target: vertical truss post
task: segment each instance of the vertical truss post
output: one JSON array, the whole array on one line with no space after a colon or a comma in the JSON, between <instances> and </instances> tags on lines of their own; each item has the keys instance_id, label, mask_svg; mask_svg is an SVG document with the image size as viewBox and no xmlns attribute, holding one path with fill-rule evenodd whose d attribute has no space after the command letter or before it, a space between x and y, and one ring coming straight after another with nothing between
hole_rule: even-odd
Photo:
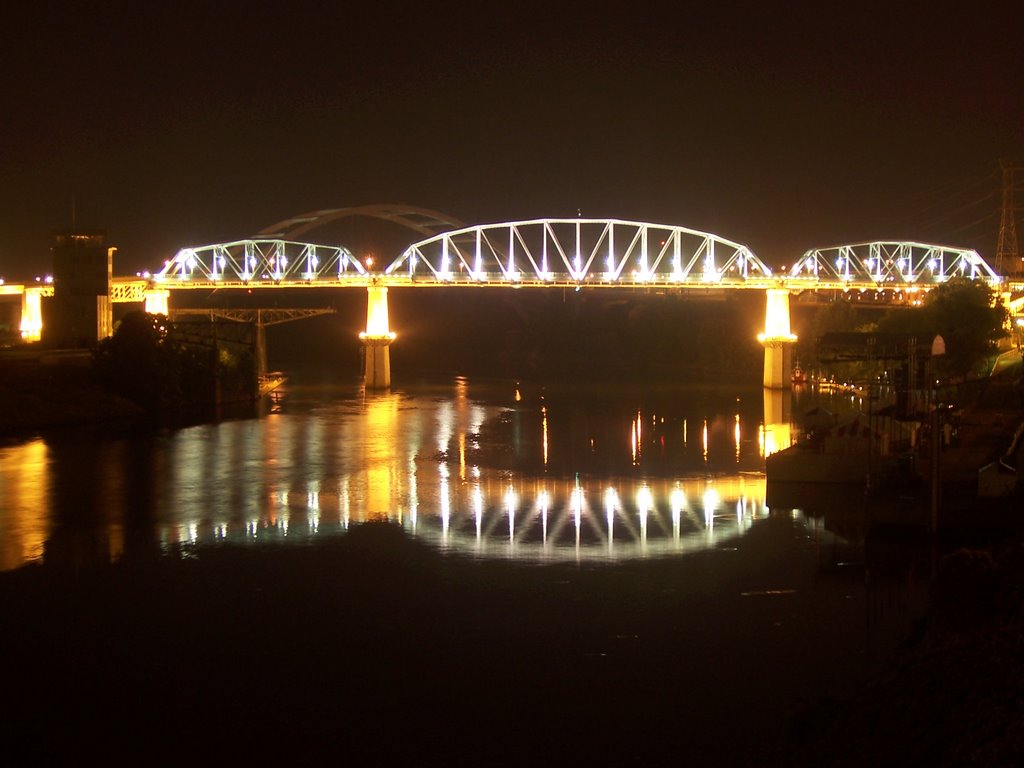
<instances>
[{"instance_id":1,"label":"vertical truss post","mask_svg":"<svg viewBox=\"0 0 1024 768\"><path fill-rule=\"evenodd\" d=\"M483 277L481 243L482 230L478 227L475 232L475 278L480 281Z\"/></svg>"}]
</instances>

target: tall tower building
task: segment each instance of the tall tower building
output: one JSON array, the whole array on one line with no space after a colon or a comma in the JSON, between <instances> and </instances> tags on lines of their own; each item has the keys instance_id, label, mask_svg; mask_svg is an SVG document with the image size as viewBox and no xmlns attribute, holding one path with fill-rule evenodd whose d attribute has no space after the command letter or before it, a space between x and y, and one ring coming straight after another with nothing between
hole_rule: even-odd
<instances>
[{"instance_id":1,"label":"tall tower building","mask_svg":"<svg viewBox=\"0 0 1024 768\"><path fill-rule=\"evenodd\" d=\"M113 248L106 248L106 231L76 228L54 232L54 244L51 249L53 261L54 294L44 307L43 340L47 346L66 348L91 347L112 333L111 290Z\"/></svg>"}]
</instances>

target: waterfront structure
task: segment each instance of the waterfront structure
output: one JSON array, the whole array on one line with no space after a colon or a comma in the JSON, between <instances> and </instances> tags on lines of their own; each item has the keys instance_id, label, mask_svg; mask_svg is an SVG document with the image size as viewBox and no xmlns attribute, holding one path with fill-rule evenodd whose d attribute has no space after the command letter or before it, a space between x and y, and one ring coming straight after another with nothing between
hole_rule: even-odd
<instances>
[{"instance_id":1,"label":"waterfront structure","mask_svg":"<svg viewBox=\"0 0 1024 768\"><path fill-rule=\"evenodd\" d=\"M90 347L112 333L111 289L113 248L105 247L106 232L102 230L74 228L55 232L52 249L53 265L53 297L42 306L39 321L32 317L31 326L41 321L42 339L48 346L66 348Z\"/></svg>"}]
</instances>

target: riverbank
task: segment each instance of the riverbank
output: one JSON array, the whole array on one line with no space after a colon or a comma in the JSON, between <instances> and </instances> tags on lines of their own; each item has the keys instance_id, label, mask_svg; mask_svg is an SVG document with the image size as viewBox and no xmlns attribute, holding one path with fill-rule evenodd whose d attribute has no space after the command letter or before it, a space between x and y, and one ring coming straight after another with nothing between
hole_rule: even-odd
<instances>
[{"instance_id":1,"label":"riverbank","mask_svg":"<svg viewBox=\"0 0 1024 768\"><path fill-rule=\"evenodd\" d=\"M794 718L786 746L781 750L779 763L791 766L936 765L1018 766L1024 762L1024 706L1020 693L1024 686L1024 547L1017 543L995 552L987 550L959 550L945 559L933 585L930 609L913 642L906 645L888 671L848 699L823 701Z\"/></svg>"}]
</instances>

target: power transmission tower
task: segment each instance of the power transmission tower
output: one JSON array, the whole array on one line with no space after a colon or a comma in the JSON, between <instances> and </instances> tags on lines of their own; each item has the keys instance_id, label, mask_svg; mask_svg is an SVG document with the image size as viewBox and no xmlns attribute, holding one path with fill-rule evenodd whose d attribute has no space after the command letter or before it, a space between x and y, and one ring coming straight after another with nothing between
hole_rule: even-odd
<instances>
[{"instance_id":1,"label":"power transmission tower","mask_svg":"<svg viewBox=\"0 0 1024 768\"><path fill-rule=\"evenodd\" d=\"M1001 275L1022 271L1016 231L1016 216L1019 209L1015 204L1014 192L1021 192L1024 185L1024 166L1019 161L1001 160L1000 165L1002 172L1002 203L1000 225L996 255L996 272Z\"/></svg>"}]
</instances>

